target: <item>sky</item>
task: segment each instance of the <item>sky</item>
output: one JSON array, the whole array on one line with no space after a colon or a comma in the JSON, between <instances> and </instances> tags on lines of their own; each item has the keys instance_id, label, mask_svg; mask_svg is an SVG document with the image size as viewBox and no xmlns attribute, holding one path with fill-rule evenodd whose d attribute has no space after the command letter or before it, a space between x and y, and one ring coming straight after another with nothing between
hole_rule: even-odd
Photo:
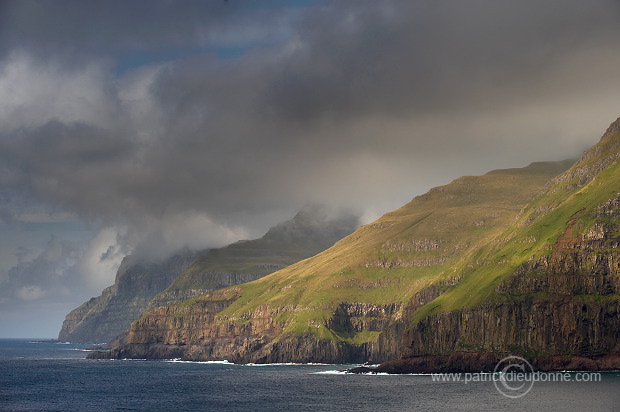
<instances>
[{"instance_id":1,"label":"sky","mask_svg":"<svg viewBox=\"0 0 620 412\"><path fill-rule=\"evenodd\" d=\"M0 0L0 337L56 337L65 314L112 283L121 257L131 253L150 259L162 258L181 248L204 249L263 235L271 225L289 218L310 201L353 210L367 223L433 187L467 174L481 174L493 169L525 166L531 162L572 158L597 141L608 125L620 115L620 2L616 0L504 0L198 1L62 1Z\"/></svg>"}]
</instances>

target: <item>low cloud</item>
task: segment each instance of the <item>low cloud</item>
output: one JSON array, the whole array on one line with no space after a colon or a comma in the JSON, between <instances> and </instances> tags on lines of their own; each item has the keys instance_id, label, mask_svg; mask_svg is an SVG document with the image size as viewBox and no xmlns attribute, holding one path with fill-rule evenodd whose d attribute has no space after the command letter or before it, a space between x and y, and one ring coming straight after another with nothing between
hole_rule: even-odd
<instances>
[{"instance_id":1,"label":"low cloud","mask_svg":"<svg viewBox=\"0 0 620 412\"><path fill-rule=\"evenodd\" d=\"M99 292L102 287L108 285L113 278L116 267L120 261L115 262L107 271L97 270L83 270L88 268L95 269L87 263L88 257L114 240L108 237L107 242L100 243L101 236L97 236L91 243L85 245L79 242L65 240L57 236L52 236L47 243L42 251L34 255L20 248L16 252L18 263L8 270L0 289L2 297L6 299L17 299L25 301L37 301L52 298L66 297L77 292L81 295L85 291L92 293Z\"/></svg>"},{"instance_id":2,"label":"low cloud","mask_svg":"<svg viewBox=\"0 0 620 412\"><path fill-rule=\"evenodd\" d=\"M43 297L47 293L38 286L34 285L29 286L24 286L19 288L16 292L16 296L20 299L26 301L37 300Z\"/></svg>"},{"instance_id":3,"label":"low cloud","mask_svg":"<svg viewBox=\"0 0 620 412\"><path fill-rule=\"evenodd\" d=\"M35 324L39 325L38 329L39 337L50 337L55 336L61 325L64 315L90 297L99 295L102 289L113 283L116 271L123 256L119 255L110 256L106 259L101 259L102 252L116 246L116 232L107 229L102 231L89 242L72 241L56 236L50 237L44 248L37 253L20 248L16 252L17 264L0 275L0 318L3 324L4 336L22 336L33 337L32 332L22 332ZM39 321L40 318L47 319L47 323Z\"/></svg>"},{"instance_id":4,"label":"low cloud","mask_svg":"<svg viewBox=\"0 0 620 412\"><path fill-rule=\"evenodd\" d=\"M81 122L100 127L107 125L118 115L110 99L107 88L102 86L109 81L107 67L97 62L90 63L84 67L67 67L53 60L44 62L35 59L25 51L11 53L0 65L0 94L4 97L0 103L0 121L4 132L12 132L25 128L34 129L52 121L71 123Z\"/></svg>"}]
</instances>

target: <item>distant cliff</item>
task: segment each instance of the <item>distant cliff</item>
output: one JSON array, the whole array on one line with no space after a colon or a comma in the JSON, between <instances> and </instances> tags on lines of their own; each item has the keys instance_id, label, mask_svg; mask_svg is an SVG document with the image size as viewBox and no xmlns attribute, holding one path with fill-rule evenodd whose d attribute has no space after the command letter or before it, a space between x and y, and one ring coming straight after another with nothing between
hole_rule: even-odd
<instances>
[{"instance_id":1,"label":"distant cliff","mask_svg":"<svg viewBox=\"0 0 620 412\"><path fill-rule=\"evenodd\" d=\"M100 296L91 299L69 313L63 323L58 339L64 341L91 343L99 343L108 342L128 327L134 320L138 319L153 297L168 286L177 276L187 269L196 258L198 253L187 251L171 257L162 262L146 262L131 256L124 258L117 272L115 283L104 290Z\"/></svg>"},{"instance_id":2,"label":"distant cliff","mask_svg":"<svg viewBox=\"0 0 620 412\"><path fill-rule=\"evenodd\" d=\"M381 362L402 357L419 360L429 356L458 359L464 352L473 370L489 360L481 353L515 353L536 360L537 364L560 365L543 359L578 359L590 360L589 368L603 367L600 356L620 353L620 143L620 119L612 124L598 144L589 149L571 168L569 163L536 163L522 169L497 170L478 177L467 176L415 198L412 202L361 228L322 253L253 282L219 290L176 305L154 309L132 324L123 344L109 352L92 354L91 358L143 358L226 359L239 362Z\"/></svg>"},{"instance_id":3,"label":"distant cliff","mask_svg":"<svg viewBox=\"0 0 620 412\"><path fill-rule=\"evenodd\" d=\"M359 217L346 212L333 210L322 205L308 204L290 220L280 223L271 228L261 239L240 241L222 248L210 250L199 256L193 264L179 276L162 292L155 297L149 304L150 309L160 306L176 303L202 295L210 291L255 280L323 251L339 240L353 232L359 225Z\"/></svg>"},{"instance_id":4,"label":"distant cliff","mask_svg":"<svg viewBox=\"0 0 620 412\"><path fill-rule=\"evenodd\" d=\"M307 205L294 217L273 227L260 239L238 242L219 249L213 249L202 252L183 252L161 262L143 262L134 257L126 257L118 271L115 284L105 289L99 297L91 299L67 315L59 335L59 340L75 342L108 342L125 330L148 309L183 301L217 289L242 283L257 279L324 250L332 245L338 240L354 231L358 225L358 218L352 214L332 211L322 205Z\"/></svg>"}]
</instances>

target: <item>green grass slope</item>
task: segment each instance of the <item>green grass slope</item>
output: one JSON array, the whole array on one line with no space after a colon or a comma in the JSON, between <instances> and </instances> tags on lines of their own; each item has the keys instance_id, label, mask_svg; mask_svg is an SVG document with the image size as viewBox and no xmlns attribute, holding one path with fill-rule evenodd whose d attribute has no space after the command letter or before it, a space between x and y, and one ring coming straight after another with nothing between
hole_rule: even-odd
<instances>
[{"instance_id":1,"label":"green grass slope","mask_svg":"<svg viewBox=\"0 0 620 412\"><path fill-rule=\"evenodd\" d=\"M306 206L294 217L273 227L260 239L240 241L222 248L212 249L200 255L192 265L172 282L153 302L152 307L181 300L179 297L203 294L208 291L255 280L325 250L339 240L353 232L359 225L358 217L346 212L331 210L323 205L311 204Z\"/></svg>"},{"instance_id":2,"label":"green grass slope","mask_svg":"<svg viewBox=\"0 0 620 412\"><path fill-rule=\"evenodd\" d=\"M505 301L521 294L519 290L502 290L502 282L520 274L519 268L527 268L521 276L543 276L543 270L532 269L536 262L551 262L565 259L567 254L578 255L586 246L574 245L579 242L596 239L604 248L618 240L620 223L615 213L601 214L600 210L608 203L616 201L620 195L620 119L613 123L598 144L589 149L569 170L552 180L541 195L532 200L520 214L516 222L505 230L495 241L484 246L468 259L464 259L451 268L451 272L460 274L462 280L449 288L439 297L417 310L413 322L433 314ZM584 263L573 257L573 269L580 270L587 276L595 273L603 263L600 256L617 256L618 250L596 250L596 244L592 252L599 254L598 262ZM596 298L601 299L597 292Z\"/></svg>"},{"instance_id":3,"label":"green grass slope","mask_svg":"<svg viewBox=\"0 0 620 412\"><path fill-rule=\"evenodd\" d=\"M251 313L263 305L278 313L276 320L282 325L282 336L312 334L320 339L328 339L358 344L376 340L379 332L373 331L338 333L328 327L328 321L340 303L405 304L418 292L438 281L447 286L457 274L453 269L458 263L468 259L473 259L482 247L504 232L515 220L524 206L539 194L550 179L570 167L573 162L558 162L535 163L525 168L498 170L479 176L464 176L447 185L435 188L404 206L359 229L324 252L253 282L241 285L230 291L231 297L241 295L233 304L219 314L220 321L243 321L250 318ZM182 304L187 305L197 301L210 299L209 295ZM226 295L226 289L219 294Z\"/></svg>"}]
</instances>

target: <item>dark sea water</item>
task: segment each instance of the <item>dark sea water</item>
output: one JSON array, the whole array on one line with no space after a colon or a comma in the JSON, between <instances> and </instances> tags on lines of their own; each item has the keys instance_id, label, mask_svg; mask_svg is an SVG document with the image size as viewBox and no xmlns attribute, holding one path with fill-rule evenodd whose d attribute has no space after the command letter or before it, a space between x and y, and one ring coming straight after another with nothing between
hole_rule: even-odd
<instances>
[{"instance_id":1,"label":"dark sea water","mask_svg":"<svg viewBox=\"0 0 620 412\"><path fill-rule=\"evenodd\" d=\"M5 411L283 411L396 411L418 410L439 411L463 410L482 411L521 410L564 411L620 411L620 373L602 373L600 382L537 382L525 396L517 399L506 398L497 391L492 382L434 382L430 375L360 375L344 374L337 372L352 365L283 365L249 366L219 363L125 360L85 360L87 345L48 343L5 339L0 341L0 410Z\"/></svg>"}]
</instances>

